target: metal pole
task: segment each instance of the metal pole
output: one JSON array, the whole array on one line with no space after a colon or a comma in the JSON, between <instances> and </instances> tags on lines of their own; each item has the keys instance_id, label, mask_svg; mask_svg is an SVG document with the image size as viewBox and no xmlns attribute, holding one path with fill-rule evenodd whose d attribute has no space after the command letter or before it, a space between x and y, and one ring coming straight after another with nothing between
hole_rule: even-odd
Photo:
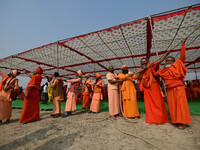
<instances>
[{"instance_id":1,"label":"metal pole","mask_svg":"<svg viewBox=\"0 0 200 150\"><path fill-rule=\"evenodd\" d=\"M94 64L94 81L95 79L95 62Z\"/></svg>"},{"instance_id":2,"label":"metal pole","mask_svg":"<svg viewBox=\"0 0 200 150\"><path fill-rule=\"evenodd\" d=\"M57 41L57 58L56 56L57 62L57 71L59 74L59 54L58 56L59 52L59 41Z\"/></svg>"},{"instance_id":3,"label":"metal pole","mask_svg":"<svg viewBox=\"0 0 200 150\"><path fill-rule=\"evenodd\" d=\"M196 78L197 80L197 76L196 65L195 64L197 63L194 63L195 73Z\"/></svg>"},{"instance_id":4,"label":"metal pole","mask_svg":"<svg viewBox=\"0 0 200 150\"><path fill-rule=\"evenodd\" d=\"M10 67L10 71L11 73L12 64L12 60L13 56L9 59L11 59Z\"/></svg>"}]
</instances>

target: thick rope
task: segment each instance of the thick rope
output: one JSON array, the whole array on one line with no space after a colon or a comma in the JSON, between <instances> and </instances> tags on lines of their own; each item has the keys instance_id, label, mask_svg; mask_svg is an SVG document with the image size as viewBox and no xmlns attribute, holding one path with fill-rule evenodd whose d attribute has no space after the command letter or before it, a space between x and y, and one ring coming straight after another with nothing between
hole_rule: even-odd
<instances>
[{"instance_id":1,"label":"thick rope","mask_svg":"<svg viewBox=\"0 0 200 150\"><path fill-rule=\"evenodd\" d=\"M191 112L195 114L196 114L200 115L200 113L195 112L191 111L189 112Z\"/></svg>"},{"instance_id":2,"label":"thick rope","mask_svg":"<svg viewBox=\"0 0 200 150\"><path fill-rule=\"evenodd\" d=\"M100 122L110 119L110 117L106 117L106 118L87 118L84 120L96 120L98 121L86 121L89 123L93 123ZM97 119L101 119L99 120Z\"/></svg>"},{"instance_id":3,"label":"thick rope","mask_svg":"<svg viewBox=\"0 0 200 150\"><path fill-rule=\"evenodd\" d=\"M148 141L143 138L140 137L136 135L132 134L129 133L120 129L117 125L116 121L115 121L111 119L114 123L115 124L115 128L122 133L129 135L141 140L155 148L159 150L163 150L162 149L152 144Z\"/></svg>"},{"instance_id":4,"label":"thick rope","mask_svg":"<svg viewBox=\"0 0 200 150\"><path fill-rule=\"evenodd\" d=\"M159 58L157 47L157 44L155 40L156 39L154 31L152 24L152 21L151 16L148 16L148 17L150 24L151 29L153 38L151 39L153 39L153 43L156 51L157 58ZM162 84L159 84L160 88L164 90L164 95L167 99L167 92L165 87L164 86L164 82L162 78L161 80Z\"/></svg>"},{"instance_id":5,"label":"thick rope","mask_svg":"<svg viewBox=\"0 0 200 150\"><path fill-rule=\"evenodd\" d=\"M141 140L146 143L159 150L163 150L158 147L152 144L148 141L143 138L133 134L131 134L127 132L120 129L117 125L116 121L110 118L111 117L107 117L105 118L86 118L86 120L91 120L89 119L96 120L98 121L87 121L88 123L92 123L101 122L106 120L110 120L115 123L114 124L114 125L116 129L120 132L134 137ZM101 120L98 120L99 119Z\"/></svg>"},{"instance_id":6,"label":"thick rope","mask_svg":"<svg viewBox=\"0 0 200 150\"><path fill-rule=\"evenodd\" d=\"M189 34L184 38L186 39L191 35L197 30L200 28L200 25L198 25L197 28L196 28ZM152 64L160 60L160 58L155 61L149 64L146 68L150 67ZM178 44L181 44L181 41L173 47L172 50L176 48L176 47L180 45ZM136 75L138 73L137 71Z\"/></svg>"}]
</instances>

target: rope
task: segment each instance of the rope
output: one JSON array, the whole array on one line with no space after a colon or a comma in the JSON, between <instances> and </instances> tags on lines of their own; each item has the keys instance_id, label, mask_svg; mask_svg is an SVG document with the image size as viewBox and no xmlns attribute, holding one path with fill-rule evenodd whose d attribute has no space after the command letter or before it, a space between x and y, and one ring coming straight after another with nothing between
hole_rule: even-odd
<instances>
[{"instance_id":1,"label":"rope","mask_svg":"<svg viewBox=\"0 0 200 150\"><path fill-rule=\"evenodd\" d=\"M111 119L115 124L115 128L122 133L129 135L141 140L155 148L159 150L163 150L162 149L152 144L143 138L133 134L131 134L127 132L120 129L117 125L116 121L115 121Z\"/></svg>"},{"instance_id":2,"label":"rope","mask_svg":"<svg viewBox=\"0 0 200 150\"><path fill-rule=\"evenodd\" d=\"M197 30L200 28L200 25L198 25L197 28L196 28L189 34L184 38L186 39L191 35ZM160 58L155 61L149 64L146 68L150 67L151 65L152 64L160 60ZM172 49L174 49L178 46L180 46L178 45L182 42L180 41L179 43L175 45ZM137 71L136 75L138 73Z\"/></svg>"},{"instance_id":3,"label":"rope","mask_svg":"<svg viewBox=\"0 0 200 150\"><path fill-rule=\"evenodd\" d=\"M13 66L16 66L14 67L21 69L21 70L25 69L21 67L10 62L6 60L3 61ZM27 71L28 71L28 70L27 69ZM29 72L30 72L30 71L29 70Z\"/></svg>"},{"instance_id":4,"label":"rope","mask_svg":"<svg viewBox=\"0 0 200 150\"><path fill-rule=\"evenodd\" d=\"M195 114L196 114L200 115L200 113L195 112L191 111L189 112L191 112Z\"/></svg>"},{"instance_id":5,"label":"rope","mask_svg":"<svg viewBox=\"0 0 200 150\"><path fill-rule=\"evenodd\" d=\"M148 16L148 17L150 24L151 29L153 38L151 39L153 39L153 43L156 51L157 59L159 56L158 55L157 44L155 40L156 38L154 32L154 30L152 24L151 16ZM162 78L161 79L162 84L159 84L160 88L164 90L164 97L168 98L167 97L167 92L165 87L164 86L164 82ZM154 39L154 37L155 37L155 38Z\"/></svg>"},{"instance_id":6,"label":"rope","mask_svg":"<svg viewBox=\"0 0 200 150\"><path fill-rule=\"evenodd\" d=\"M110 119L110 117L105 117L107 118L87 118L84 120L90 120L91 119L92 120L93 119L98 121L88 121L86 122L93 123L100 122L104 121L108 119ZM101 120L98 120L99 119Z\"/></svg>"},{"instance_id":7,"label":"rope","mask_svg":"<svg viewBox=\"0 0 200 150\"><path fill-rule=\"evenodd\" d=\"M105 118L86 118L86 120L93 119L97 120L96 119L99 121L91 121L88 123L92 123L101 122L107 120L112 120L110 121L114 122L115 128L120 132L134 137L141 140L146 143L159 150L163 150L158 147L152 144L148 141L143 138L133 134L131 134L127 132L120 129L117 125L116 121L112 119L109 118L111 117L107 117ZM99 119L101 120L98 120Z\"/></svg>"},{"instance_id":8,"label":"rope","mask_svg":"<svg viewBox=\"0 0 200 150\"><path fill-rule=\"evenodd\" d=\"M4 60L4 62L16 67L17 68L22 69L20 70L24 70L25 69L21 67L10 62L6 60ZM29 72L29 73L33 73L34 71L25 70ZM42 73L44 74L44 76L49 74ZM51 75L50 75L51 77L55 77ZM63 80L65 80L64 78Z\"/></svg>"}]
</instances>

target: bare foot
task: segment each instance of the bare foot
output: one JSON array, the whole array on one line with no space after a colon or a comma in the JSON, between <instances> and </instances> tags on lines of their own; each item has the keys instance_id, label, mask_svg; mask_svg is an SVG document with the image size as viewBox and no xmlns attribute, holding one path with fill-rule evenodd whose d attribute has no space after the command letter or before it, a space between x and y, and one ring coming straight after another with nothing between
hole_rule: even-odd
<instances>
[{"instance_id":1,"label":"bare foot","mask_svg":"<svg viewBox=\"0 0 200 150\"><path fill-rule=\"evenodd\" d=\"M110 115L111 119L116 120L116 117L115 116L111 116Z\"/></svg>"}]
</instances>

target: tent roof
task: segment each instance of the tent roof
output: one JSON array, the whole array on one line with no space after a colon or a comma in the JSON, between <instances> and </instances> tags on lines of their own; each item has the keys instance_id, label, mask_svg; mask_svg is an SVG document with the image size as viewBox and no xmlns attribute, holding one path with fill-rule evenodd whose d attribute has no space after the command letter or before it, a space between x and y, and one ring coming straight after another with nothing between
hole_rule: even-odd
<instances>
[{"instance_id":1,"label":"tent roof","mask_svg":"<svg viewBox=\"0 0 200 150\"><path fill-rule=\"evenodd\" d=\"M10 56L0 60L0 67L3 72L8 73L12 69L20 69L24 68L28 70L33 71L39 66L43 68L45 74L52 75L57 69L62 77L71 78L75 77L76 71L80 69L85 73L92 75L96 72L102 73L105 78L109 66L114 66L118 74L122 65L126 64L130 71L136 72L139 68L141 58L146 57L150 59L150 61L154 61L158 58L157 54L160 56L165 53L168 49L172 48L197 27L200 23L200 4L186 7L158 14L153 15L140 19L94 32L66 39L55 42ZM200 29L198 29L190 36L186 42L186 59L185 64L188 69L188 72L200 72ZM177 60L179 57L181 45L180 45L169 55L173 55Z\"/></svg>"}]
</instances>

